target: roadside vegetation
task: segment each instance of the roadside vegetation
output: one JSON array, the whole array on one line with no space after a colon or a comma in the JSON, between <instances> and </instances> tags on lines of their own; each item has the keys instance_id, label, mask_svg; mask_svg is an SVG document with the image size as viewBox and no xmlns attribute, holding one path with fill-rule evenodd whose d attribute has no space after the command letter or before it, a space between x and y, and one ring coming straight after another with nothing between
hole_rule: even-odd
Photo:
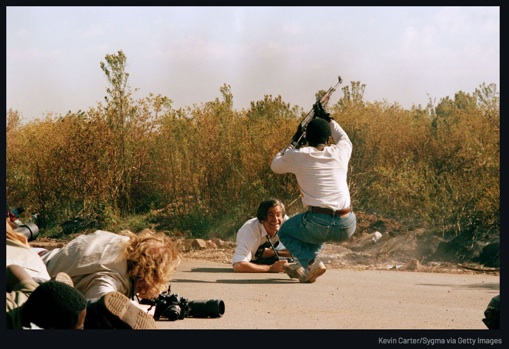
<instances>
[{"instance_id":1,"label":"roadside vegetation","mask_svg":"<svg viewBox=\"0 0 509 349\"><path fill-rule=\"evenodd\" d=\"M234 96L228 84L219 87L219 98L202 104L174 110L170 97L152 94L135 101L126 68L128 58L120 51L106 56L100 66L108 80L104 101L84 111L69 112L65 115L46 115L26 123L16 110L7 110L6 163L7 197L10 207L25 207L25 220L36 219L42 236L64 238L69 235L99 229L114 231L125 229L136 231L150 227L175 235L190 237L234 239L236 231L245 220L254 216L259 202L272 196L282 199L290 215L302 211L297 184L292 175L276 175L269 169L273 156L289 142L299 122L312 106L291 106L280 96L265 95L263 100L253 101L248 109L234 110ZM426 106L413 106L410 110L383 101L368 103L363 100L365 85L358 81L352 81L334 93L332 100L339 98L337 103L328 105L327 109L349 135L354 145L349 174L349 182L354 210L401 221L411 227L431 227L451 238L462 235L466 245L500 238L500 100L494 84L482 84L471 94L461 91L437 100L431 98ZM317 96L326 91L309 91Z\"/></svg>"}]
</instances>

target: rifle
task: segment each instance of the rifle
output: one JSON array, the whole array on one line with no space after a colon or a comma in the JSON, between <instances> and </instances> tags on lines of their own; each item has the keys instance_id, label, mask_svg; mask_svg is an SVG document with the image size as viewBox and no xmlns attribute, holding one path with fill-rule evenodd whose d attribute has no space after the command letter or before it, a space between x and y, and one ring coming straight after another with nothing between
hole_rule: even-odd
<instances>
[{"instance_id":1,"label":"rifle","mask_svg":"<svg viewBox=\"0 0 509 349\"><path fill-rule=\"evenodd\" d=\"M329 88L327 92L313 104L313 107L299 124L298 128L287 147L282 151L282 156L286 151L286 150L295 148L297 149L301 147L306 141L305 136L307 126L311 120L317 117L326 113L323 107L329 100L332 94L336 89L337 86L343 82L340 76L338 76L338 83L334 86Z\"/></svg>"}]
</instances>

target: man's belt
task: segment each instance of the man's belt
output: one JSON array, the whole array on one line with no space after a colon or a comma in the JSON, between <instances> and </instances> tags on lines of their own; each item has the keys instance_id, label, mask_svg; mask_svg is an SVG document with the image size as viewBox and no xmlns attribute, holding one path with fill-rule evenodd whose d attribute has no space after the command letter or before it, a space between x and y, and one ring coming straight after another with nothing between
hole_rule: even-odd
<instances>
[{"instance_id":1,"label":"man's belt","mask_svg":"<svg viewBox=\"0 0 509 349\"><path fill-rule=\"evenodd\" d=\"M311 206L310 209L311 212L325 214L332 216L341 216L347 214L351 212L351 207L335 211L329 208L326 208Z\"/></svg>"}]
</instances>

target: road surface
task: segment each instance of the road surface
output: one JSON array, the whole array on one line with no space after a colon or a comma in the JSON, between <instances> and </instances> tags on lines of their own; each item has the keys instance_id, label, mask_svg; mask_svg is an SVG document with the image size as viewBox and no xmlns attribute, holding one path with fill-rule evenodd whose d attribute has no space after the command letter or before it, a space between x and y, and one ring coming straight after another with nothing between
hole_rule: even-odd
<instances>
[{"instance_id":1,"label":"road surface","mask_svg":"<svg viewBox=\"0 0 509 349\"><path fill-rule=\"evenodd\" d=\"M438 330L488 330L482 321L486 307L493 296L500 293L500 276L484 274L454 274L411 272L391 270L370 270L330 269L313 284L302 284L282 273L234 273L230 265L200 260L183 260L174 275L171 291L191 301L216 299L225 301L225 311L222 317L209 319L187 317L176 321L156 321L160 329L274 329L397 330L423 329Z\"/></svg>"}]
</instances>

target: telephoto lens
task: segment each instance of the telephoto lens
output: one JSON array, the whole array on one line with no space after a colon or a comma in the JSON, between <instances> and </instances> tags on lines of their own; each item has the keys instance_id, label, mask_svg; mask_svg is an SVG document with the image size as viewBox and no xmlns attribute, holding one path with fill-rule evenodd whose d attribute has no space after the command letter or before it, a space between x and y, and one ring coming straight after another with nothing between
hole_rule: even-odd
<instances>
[{"instance_id":1,"label":"telephoto lens","mask_svg":"<svg viewBox=\"0 0 509 349\"><path fill-rule=\"evenodd\" d=\"M13 230L25 236L29 242L35 240L39 233L39 229L37 225L31 222L20 225L20 226Z\"/></svg>"},{"instance_id":2,"label":"telephoto lens","mask_svg":"<svg viewBox=\"0 0 509 349\"><path fill-rule=\"evenodd\" d=\"M189 302L189 311L188 316L198 318L215 318L220 317L224 314L225 310L225 303L221 300L212 299L208 300L197 300Z\"/></svg>"}]
</instances>

